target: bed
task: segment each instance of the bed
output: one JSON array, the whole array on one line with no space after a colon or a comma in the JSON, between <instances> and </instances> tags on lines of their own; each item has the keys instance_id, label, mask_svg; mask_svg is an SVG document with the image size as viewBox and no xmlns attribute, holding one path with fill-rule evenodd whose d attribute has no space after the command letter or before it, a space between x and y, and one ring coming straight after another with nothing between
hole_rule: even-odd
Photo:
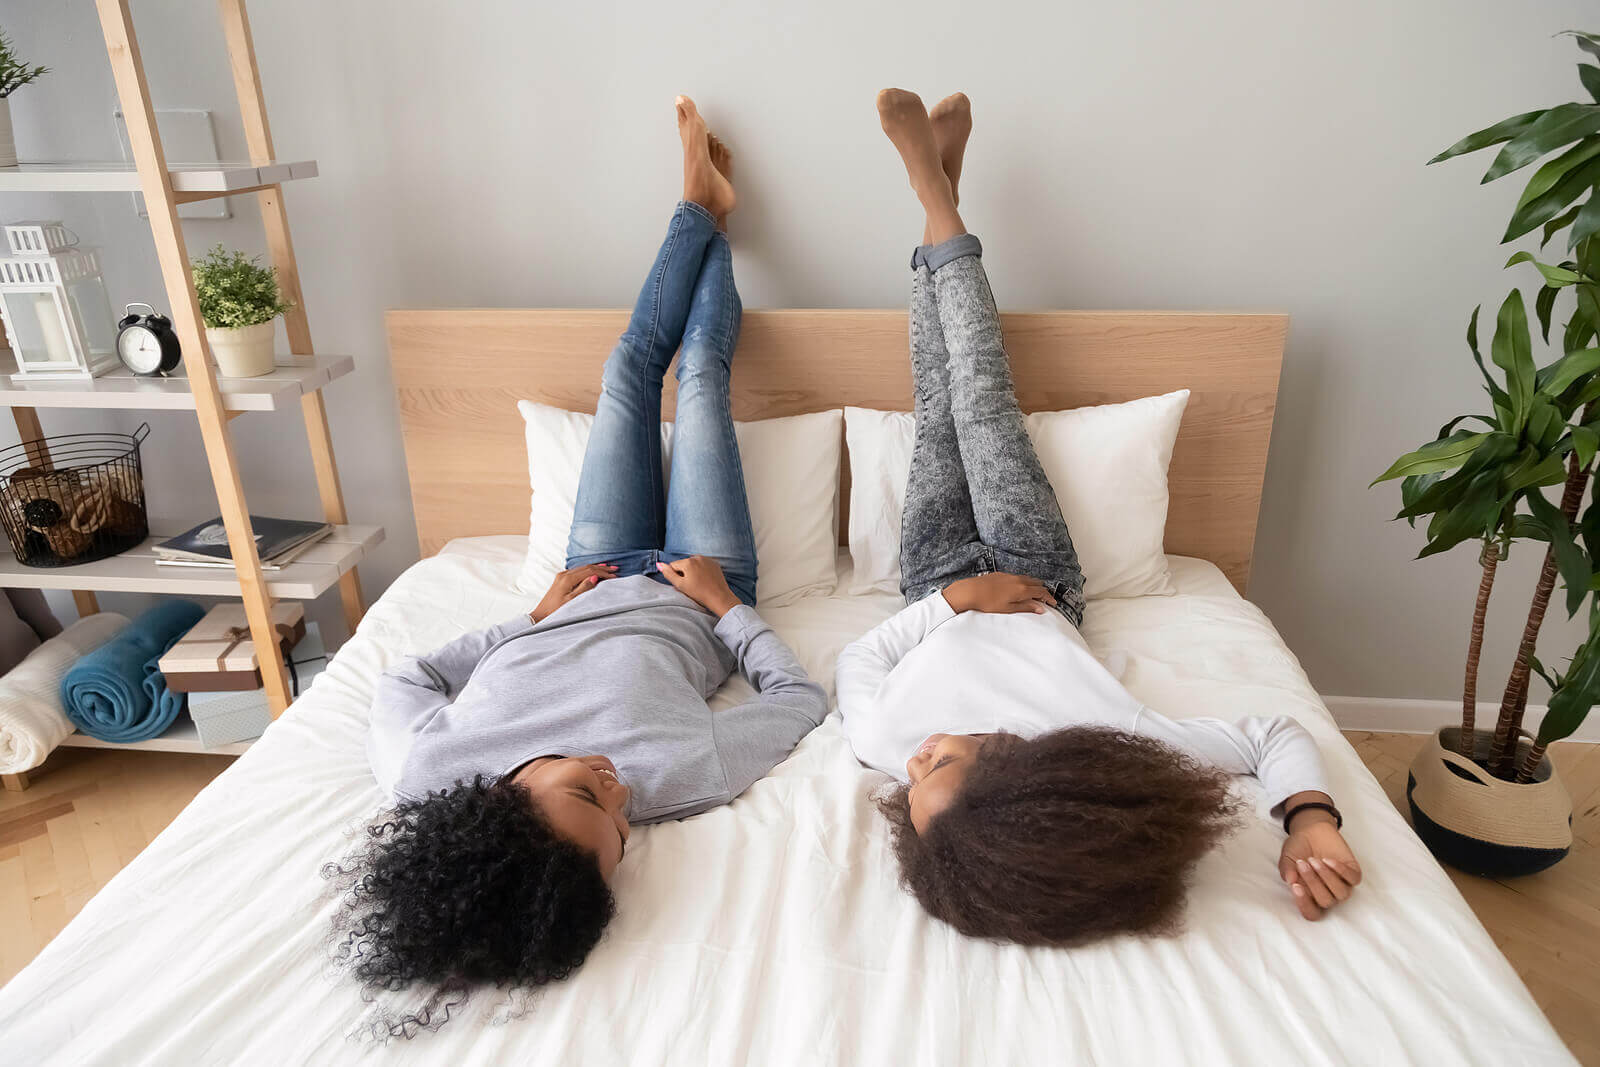
<instances>
[{"instance_id":1,"label":"bed","mask_svg":"<svg viewBox=\"0 0 1600 1067\"><path fill-rule=\"evenodd\" d=\"M1092 602L1083 629L1093 649L1126 664L1123 680L1147 704L1175 716L1291 713L1318 738L1367 879L1356 899L1319 925L1299 919L1273 870L1280 832L1257 818L1201 863L1182 935L1162 940L1119 939L1069 952L970 942L927 918L897 886L885 829L869 800L883 778L856 765L834 714L784 763L730 806L637 832L616 880L621 912L580 974L524 1003L480 991L439 1032L378 1046L361 1035L367 1006L327 969L324 938L335 906L315 872L381 804L362 749L373 678L394 659L527 609L513 583L524 559L527 469L519 432L501 410L516 396L593 407L566 352L597 369L596 338L615 334L615 313L435 312L392 315L390 326L424 559L391 585L312 689L93 900L43 953L0 992L0 1037L8 1063L524 1062L673 1064L1048 1063L1571 1063L1571 1058L1502 955L1349 747L1269 621L1242 596L1276 380L1276 354L1223 372L1188 365L1194 396L1175 460L1169 547L1177 595ZM1168 388L1205 330L1231 330L1232 346L1281 351L1282 320L1263 317L1045 316L1036 324L1041 351L1074 334L1065 363L1100 345L1137 353L1138 381L1046 385L1060 370L1014 350L1025 407L1065 406ZM889 313L754 313L743 343L745 418L815 407L822 388L892 408L904 382L838 379L834 349L803 366L789 343L798 332L849 352L889 346L904 320ZM846 642L900 607L892 594L815 596L764 612L814 675L831 687L833 659ZM483 365L448 381L430 353L449 346ZM785 384L782 368L800 366L817 381ZM1007 337L1024 350L1032 334L1020 328Z\"/></svg>"}]
</instances>

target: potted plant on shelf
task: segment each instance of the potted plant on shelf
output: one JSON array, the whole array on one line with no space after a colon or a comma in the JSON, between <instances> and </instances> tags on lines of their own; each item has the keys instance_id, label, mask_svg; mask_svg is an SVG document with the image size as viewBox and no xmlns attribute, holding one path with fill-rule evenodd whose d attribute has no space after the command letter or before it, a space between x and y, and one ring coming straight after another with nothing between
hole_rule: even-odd
<instances>
[{"instance_id":1,"label":"potted plant on shelf","mask_svg":"<svg viewBox=\"0 0 1600 1067\"><path fill-rule=\"evenodd\" d=\"M32 82L49 72L49 68L42 65L30 67L17 57L13 43L4 31L0 29L0 167L16 166L17 161L10 111L10 96L15 90Z\"/></svg>"},{"instance_id":2,"label":"potted plant on shelf","mask_svg":"<svg viewBox=\"0 0 1600 1067\"><path fill-rule=\"evenodd\" d=\"M1487 368L1477 344L1477 310L1468 325L1467 341L1489 397L1491 412L1456 417L1442 427L1435 439L1396 461L1377 481L1401 479L1402 519L1428 518L1427 541L1418 558L1468 543L1478 546L1481 575L1467 648L1461 725L1440 729L1411 766L1408 796L1416 830L1438 857L1464 870L1491 875L1532 873L1559 861L1571 845L1571 801L1545 749L1576 730L1600 696L1600 511L1594 500L1590 475L1600 439L1600 241L1600 65L1579 63L1580 81L1593 99L1520 114L1470 135L1429 161L1436 162L1502 144L1483 181L1495 181L1561 149L1531 175L1502 238L1504 244L1541 229L1541 250L1564 231L1566 256L1552 264L1525 250L1512 255L1505 266L1530 263L1543 280L1533 306L1546 345L1556 305L1572 293L1573 310L1559 336L1559 353L1543 367L1536 365L1523 293L1514 288L1499 310L1489 352L1499 378ZM1487 609L1498 565L1518 541L1545 542L1544 558L1493 731L1479 730L1475 721L1477 675ZM1558 577L1565 588L1563 604L1570 618L1587 605L1588 634L1561 673L1545 669L1534 650ZM1551 688L1547 712L1534 737L1521 729L1535 673ZM1583 52L1600 59L1600 35L1571 32ZM1550 502L1544 490L1561 485L1559 504Z\"/></svg>"},{"instance_id":3,"label":"potted plant on shelf","mask_svg":"<svg viewBox=\"0 0 1600 1067\"><path fill-rule=\"evenodd\" d=\"M222 377L258 377L274 370L274 319L291 308L280 293L275 270L240 252L228 252L220 243L203 258L192 263L194 281L208 344Z\"/></svg>"}]
</instances>

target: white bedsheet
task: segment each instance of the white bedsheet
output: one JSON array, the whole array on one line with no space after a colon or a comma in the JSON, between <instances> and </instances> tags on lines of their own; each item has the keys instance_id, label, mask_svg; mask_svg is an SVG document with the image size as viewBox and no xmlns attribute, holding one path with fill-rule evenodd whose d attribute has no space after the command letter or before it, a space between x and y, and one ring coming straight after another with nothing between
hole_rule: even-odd
<instances>
[{"instance_id":1,"label":"white bedsheet","mask_svg":"<svg viewBox=\"0 0 1600 1067\"><path fill-rule=\"evenodd\" d=\"M316 871L347 848L348 832L381 802L362 751L372 679L394 659L527 609L510 587L523 557L520 537L461 541L400 577L305 697L91 902L40 956L0 992L0 1059L7 1063L329 1063L371 1057L387 1063L874 1064L1101 1064L1572 1063L1570 1056L1481 926L1345 743L1277 633L1208 563L1174 559L1178 597L1092 603L1084 632L1099 653L1127 653L1126 684L1148 704L1173 717L1289 712L1321 743L1366 881L1352 902L1318 925L1300 920L1274 871L1281 831L1260 817L1202 863L1183 935L1163 940L1121 939L1074 951L1030 950L967 940L930 920L897 886L884 826L867 799L882 778L856 765L834 714L782 765L728 808L635 832L615 885L620 913L580 974L508 1020L500 995L478 994L443 1030L379 1048L349 1038L364 1010L354 991L326 974L324 940L332 905ZM899 606L894 596L817 598L767 612L811 672L831 688L833 659L846 642Z\"/></svg>"}]
</instances>

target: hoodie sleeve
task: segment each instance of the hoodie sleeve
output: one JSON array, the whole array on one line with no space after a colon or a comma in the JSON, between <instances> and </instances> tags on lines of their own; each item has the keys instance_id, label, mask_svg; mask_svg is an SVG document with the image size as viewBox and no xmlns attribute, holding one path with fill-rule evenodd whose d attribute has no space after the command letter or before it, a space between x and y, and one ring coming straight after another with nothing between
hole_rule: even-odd
<instances>
[{"instance_id":1,"label":"hoodie sleeve","mask_svg":"<svg viewBox=\"0 0 1600 1067\"><path fill-rule=\"evenodd\" d=\"M508 638L532 629L533 624L526 615L510 621L464 635L425 656L407 656L379 676L370 713L367 748L371 768L381 788L392 796L413 741L438 713L450 706L489 650Z\"/></svg>"},{"instance_id":2,"label":"hoodie sleeve","mask_svg":"<svg viewBox=\"0 0 1600 1067\"><path fill-rule=\"evenodd\" d=\"M1213 766L1233 774L1255 776L1263 786L1274 817L1279 819L1285 799L1301 791L1316 791L1332 795L1323 761L1315 740L1307 730L1288 716L1246 717L1232 723L1212 718L1173 720L1145 708L1137 716L1135 732L1161 740Z\"/></svg>"},{"instance_id":3,"label":"hoodie sleeve","mask_svg":"<svg viewBox=\"0 0 1600 1067\"><path fill-rule=\"evenodd\" d=\"M757 691L757 699L714 713L712 719L716 746L731 796L737 796L788 756L801 740L827 716L828 704L823 688L811 680L789 647L753 608L741 604L718 621L716 633L734 655L741 673Z\"/></svg>"}]
</instances>

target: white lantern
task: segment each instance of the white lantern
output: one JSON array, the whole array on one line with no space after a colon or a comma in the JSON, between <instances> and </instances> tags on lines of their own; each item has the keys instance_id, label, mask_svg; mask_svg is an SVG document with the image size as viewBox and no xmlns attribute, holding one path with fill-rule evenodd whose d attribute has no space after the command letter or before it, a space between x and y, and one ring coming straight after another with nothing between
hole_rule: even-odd
<instances>
[{"instance_id":1,"label":"white lantern","mask_svg":"<svg viewBox=\"0 0 1600 1067\"><path fill-rule=\"evenodd\" d=\"M115 322L102 277L98 255L94 249L67 246L66 232L59 223L27 223L6 227L7 241L13 250L27 253L0 259L0 318L17 365L17 379L93 378L119 365L115 353Z\"/></svg>"}]
</instances>

